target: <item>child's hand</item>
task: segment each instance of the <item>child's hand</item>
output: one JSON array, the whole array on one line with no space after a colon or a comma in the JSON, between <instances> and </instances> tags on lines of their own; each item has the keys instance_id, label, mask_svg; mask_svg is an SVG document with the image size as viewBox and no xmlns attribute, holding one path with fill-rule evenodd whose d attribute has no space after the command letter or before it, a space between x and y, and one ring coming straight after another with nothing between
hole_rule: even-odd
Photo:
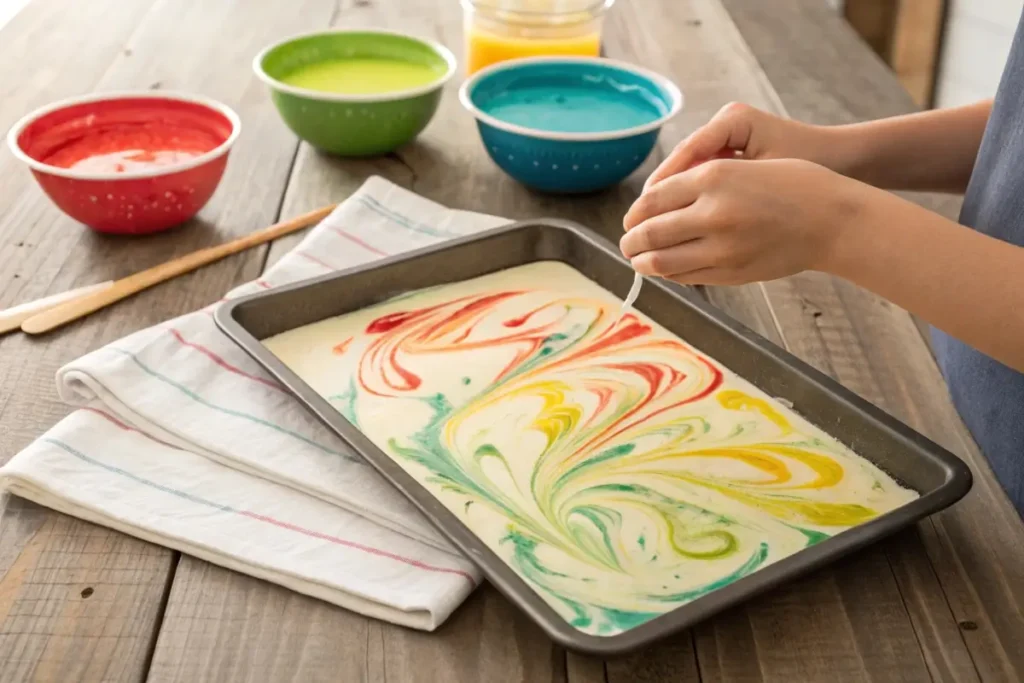
<instances>
[{"instance_id":1,"label":"child's hand","mask_svg":"<svg viewBox=\"0 0 1024 683\"><path fill-rule=\"evenodd\" d=\"M661 180L636 200L624 219L625 234L619 247L638 273L666 278L685 284L729 285L776 279L805 270L827 270L840 235L862 215L866 206L883 203L886 193L807 161L786 159L760 161L714 160Z\"/></svg>"},{"instance_id":2,"label":"child's hand","mask_svg":"<svg viewBox=\"0 0 1024 683\"><path fill-rule=\"evenodd\" d=\"M644 191L673 174L679 173L708 160L740 156L747 160L776 159L788 158L809 160L837 170L831 160L837 146L841 143L835 130L781 118L743 104L733 103L723 108L705 125L683 140L646 180Z\"/></svg>"}]
</instances>

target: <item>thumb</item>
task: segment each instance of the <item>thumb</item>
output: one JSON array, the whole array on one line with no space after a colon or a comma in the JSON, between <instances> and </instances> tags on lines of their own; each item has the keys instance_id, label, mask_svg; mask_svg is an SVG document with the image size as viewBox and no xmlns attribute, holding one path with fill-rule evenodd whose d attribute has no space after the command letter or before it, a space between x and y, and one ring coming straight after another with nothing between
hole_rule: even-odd
<instances>
[{"instance_id":1,"label":"thumb","mask_svg":"<svg viewBox=\"0 0 1024 683\"><path fill-rule=\"evenodd\" d=\"M721 110L705 125L683 140L655 170L648 178L643 188L645 192L653 185L670 176L687 170L706 161L717 158L729 158L745 148L751 136L753 124L752 120L754 110L746 105L730 104Z\"/></svg>"}]
</instances>

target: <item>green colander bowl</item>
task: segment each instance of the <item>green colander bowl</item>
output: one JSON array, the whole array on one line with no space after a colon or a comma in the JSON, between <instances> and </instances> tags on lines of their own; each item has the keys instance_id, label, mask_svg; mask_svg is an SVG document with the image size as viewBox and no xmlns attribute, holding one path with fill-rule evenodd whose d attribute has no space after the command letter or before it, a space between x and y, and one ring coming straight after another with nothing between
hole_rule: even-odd
<instances>
[{"instance_id":1,"label":"green colander bowl","mask_svg":"<svg viewBox=\"0 0 1024 683\"><path fill-rule=\"evenodd\" d=\"M330 154L354 157L383 155L411 141L429 124L437 109L444 85L456 71L456 60L447 48L435 42L396 32L369 30L333 30L293 37L273 44L259 53L253 61L254 72L269 88L274 105L287 126L304 141ZM344 94L297 87L281 81L297 70L313 64L344 59L387 59L408 61L430 67L438 77L424 86L372 94Z\"/></svg>"}]
</instances>

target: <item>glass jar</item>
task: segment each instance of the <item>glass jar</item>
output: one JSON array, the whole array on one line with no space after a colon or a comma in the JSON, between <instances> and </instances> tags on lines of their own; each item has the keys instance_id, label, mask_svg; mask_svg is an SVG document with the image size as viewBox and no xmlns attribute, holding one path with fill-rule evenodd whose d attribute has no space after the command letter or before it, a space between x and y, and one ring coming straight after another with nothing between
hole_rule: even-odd
<instances>
[{"instance_id":1,"label":"glass jar","mask_svg":"<svg viewBox=\"0 0 1024 683\"><path fill-rule=\"evenodd\" d=\"M466 76L489 65L514 58L555 55L599 57L604 16L615 0L462 0L464 19Z\"/></svg>"}]
</instances>

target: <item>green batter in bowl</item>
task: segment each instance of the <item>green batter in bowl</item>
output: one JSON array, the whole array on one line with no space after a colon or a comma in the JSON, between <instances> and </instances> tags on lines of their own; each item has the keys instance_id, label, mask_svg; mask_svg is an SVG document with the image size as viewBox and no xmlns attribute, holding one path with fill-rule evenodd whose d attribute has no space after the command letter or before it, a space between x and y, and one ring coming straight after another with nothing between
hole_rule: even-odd
<instances>
[{"instance_id":1,"label":"green batter in bowl","mask_svg":"<svg viewBox=\"0 0 1024 683\"><path fill-rule=\"evenodd\" d=\"M368 30L338 30L313 33L287 39L267 47L253 60L255 74L270 87L272 100L285 123L302 139L327 153L343 156L372 156L385 154L414 139L429 123L437 109L444 85L455 72L456 62L451 52L438 43L395 32Z\"/></svg>"}]
</instances>

